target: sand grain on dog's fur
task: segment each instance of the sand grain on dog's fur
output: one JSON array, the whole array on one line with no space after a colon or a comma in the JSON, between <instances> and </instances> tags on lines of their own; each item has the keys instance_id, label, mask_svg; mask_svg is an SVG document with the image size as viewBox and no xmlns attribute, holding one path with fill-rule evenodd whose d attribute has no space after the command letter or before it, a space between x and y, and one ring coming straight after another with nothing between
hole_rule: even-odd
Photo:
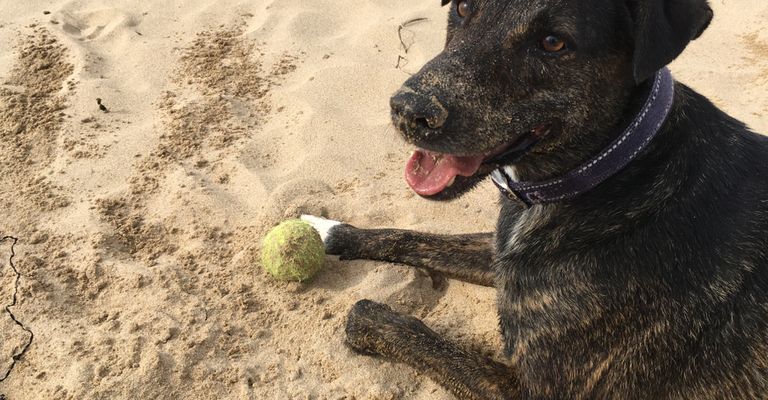
<instances>
[{"instance_id":1,"label":"sand grain on dog's fur","mask_svg":"<svg viewBox=\"0 0 768 400\"><path fill-rule=\"evenodd\" d=\"M442 47L445 17L437 2L326 1L210 2L190 0L173 3L87 0L6 3L0 26L0 235L18 236L16 264L23 274L15 314L36 333L35 342L0 389L8 399L198 399L202 398L421 399L450 398L445 391L414 371L373 358L355 356L343 346L344 316L356 299L371 298L422 318L441 334L487 354L500 355L493 290L452 282L445 291L433 290L430 278L413 269L376 262L329 262L311 284L283 284L270 279L258 265L261 236L278 221L304 213L323 215L366 227L389 226L448 233L493 230L497 195L490 184L451 204L424 202L408 190L401 175L409 151L389 124L388 95ZM768 32L763 28L768 6L758 0L744 0L738 4L713 2L716 17L710 30L672 67L677 76L759 131L768 132ZM0 312L0 369L8 366L26 335ZM0 302L9 303L13 284L8 265L9 248L0 245ZM423 17L429 20L406 26L407 52L401 47L396 29L402 22ZM95 98L101 98L109 113L100 112Z\"/></svg>"}]
</instances>

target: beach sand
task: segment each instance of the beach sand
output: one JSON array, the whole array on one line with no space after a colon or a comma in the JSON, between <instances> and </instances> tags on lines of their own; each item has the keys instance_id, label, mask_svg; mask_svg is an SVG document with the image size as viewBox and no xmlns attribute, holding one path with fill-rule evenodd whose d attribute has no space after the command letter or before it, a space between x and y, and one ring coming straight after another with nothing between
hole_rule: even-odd
<instances>
[{"instance_id":1,"label":"beach sand","mask_svg":"<svg viewBox=\"0 0 768 400\"><path fill-rule=\"evenodd\" d=\"M21 273L15 317L34 333L34 342L0 386L7 399L439 399L452 397L422 374L380 359L357 356L343 345L345 315L355 301L367 297L419 317L441 334L472 349L500 358L494 290L456 282L436 291L429 276L411 268L372 261L340 262L329 257L326 267L310 284L284 284L267 277L259 264L260 239L278 221L309 212L366 227L397 227L443 233L492 231L497 213L497 193L489 182L459 200L446 204L423 201L409 190L401 175L410 149L389 125L389 95L442 48L446 13L436 2L343 0L207 1L196 0L161 2L70 0L0 3L0 233L20 240L12 249L9 239L0 243L0 304L11 304L16 277L9 262ZM763 0L713 1L716 17L711 27L672 67L676 76L758 131L768 132L768 7ZM0 378L29 335L5 313L0 313ZM402 30L405 51L398 36L398 25L413 18L427 18Z\"/></svg>"}]
</instances>

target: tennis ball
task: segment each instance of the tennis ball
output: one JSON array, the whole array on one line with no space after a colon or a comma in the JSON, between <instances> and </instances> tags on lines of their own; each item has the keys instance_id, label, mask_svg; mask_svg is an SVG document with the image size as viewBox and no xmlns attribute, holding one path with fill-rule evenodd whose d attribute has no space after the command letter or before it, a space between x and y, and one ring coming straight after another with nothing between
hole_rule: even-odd
<instances>
[{"instance_id":1,"label":"tennis ball","mask_svg":"<svg viewBox=\"0 0 768 400\"><path fill-rule=\"evenodd\" d=\"M322 267L325 257L324 244L316 230L308 223L298 219L292 219L283 222L271 230L264 238L262 249L262 263L266 271L278 280L289 281L305 281L313 277Z\"/></svg>"}]
</instances>

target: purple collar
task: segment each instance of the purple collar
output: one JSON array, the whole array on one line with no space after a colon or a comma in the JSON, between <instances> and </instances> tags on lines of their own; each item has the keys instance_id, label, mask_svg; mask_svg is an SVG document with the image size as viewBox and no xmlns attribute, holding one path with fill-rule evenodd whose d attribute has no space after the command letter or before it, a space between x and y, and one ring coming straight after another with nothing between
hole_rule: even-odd
<instances>
[{"instance_id":1,"label":"purple collar","mask_svg":"<svg viewBox=\"0 0 768 400\"><path fill-rule=\"evenodd\" d=\"M519 182L510 175L514 170L507 167L498 168L491 175L493 182L507 198L520 200L528 206L551 203L571 199L594 188L627 166L653 139L667 118L673 102L674 94L674 80L668 68L663 68L656 73L653 86L643 107L629 126L622 132L620 136L598 155L562 177L540 182Z\"/></svg>"}]
</instances>

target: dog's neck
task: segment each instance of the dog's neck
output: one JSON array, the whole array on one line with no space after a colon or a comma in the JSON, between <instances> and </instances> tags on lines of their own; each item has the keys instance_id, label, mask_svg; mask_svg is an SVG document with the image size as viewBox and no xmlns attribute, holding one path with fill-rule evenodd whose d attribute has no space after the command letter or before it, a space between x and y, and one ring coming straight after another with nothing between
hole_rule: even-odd
<instances>
[{"instance_id":1,"label":"dog's neck","mask_svg":"<svg viewBox=\"0 0 768 400\"><path fill-rule=\"evenodd\" d=\"M553 203L574 198L594 188L623 169L637 157L645 149L661 128L670 112L674 98L674 80L666 67L657 73L645 98L643 104L630 123L626 124L618 135L613 134L611 143L600 150L593 150L581 157L587 160L549 179L540 180L529 178L530 174L518 175L517 169L506 167L493 172L492 179L502 193L509 198L519 200L529 206L540 204Z\"/></svg>"}]
</instances>

